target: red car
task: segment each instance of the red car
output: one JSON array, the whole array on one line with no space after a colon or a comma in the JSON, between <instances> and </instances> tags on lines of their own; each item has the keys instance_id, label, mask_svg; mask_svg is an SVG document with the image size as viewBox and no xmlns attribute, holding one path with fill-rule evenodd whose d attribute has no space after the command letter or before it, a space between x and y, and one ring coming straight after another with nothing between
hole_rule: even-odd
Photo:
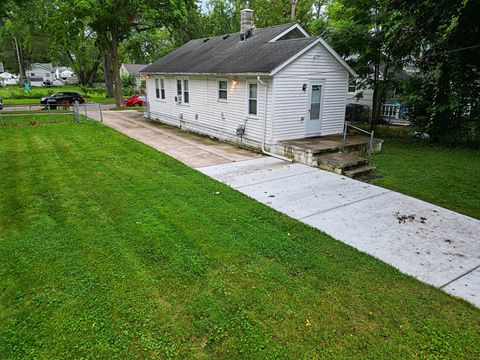
<instances>
[{"instance_id":1,"label":"red car","mask_svg":"<svg viewBox=\"0 0 480 360\"><path fill-rule=\"evenodd\" d=\"M135 95L129 98L124 99L125 105L125 106L130 107L134 107L142 106L146 101L146 96L142 94L138 95Z\"/></svg>"}]
</instances>

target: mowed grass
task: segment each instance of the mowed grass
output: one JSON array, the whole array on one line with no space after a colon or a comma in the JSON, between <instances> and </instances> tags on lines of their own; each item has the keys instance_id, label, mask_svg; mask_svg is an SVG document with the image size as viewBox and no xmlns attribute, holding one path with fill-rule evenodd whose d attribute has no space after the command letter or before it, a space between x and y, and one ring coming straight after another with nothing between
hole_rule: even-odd
<instances>
[{"instance_id":1,"label":"mowed grass","mask_svg":"<svg viewBox=\"0 0 480 360\"><path fill-rule=\"evenodd\" d=\"M480 309L404 275L381 262L246 197L163 154L97 123L66 123L46 126L0 127L0 358L236 358L240 359L354 357L377 358L480 358Z\"/></svg>"},{"instance_id":2,"label":"mowed grass","mask_svg":"<svg viewBox=\"0 0 480 360\"><path fill-rule=\"evenodd\" d=\"M410 195L463 214L480 219L480 151L463 148L447 148L428 144L419 140L404 138L386 137L380 154L373 156L372 163L377 167L379 177L370 181L374 184Z\"/></svg>"}]
</instances>

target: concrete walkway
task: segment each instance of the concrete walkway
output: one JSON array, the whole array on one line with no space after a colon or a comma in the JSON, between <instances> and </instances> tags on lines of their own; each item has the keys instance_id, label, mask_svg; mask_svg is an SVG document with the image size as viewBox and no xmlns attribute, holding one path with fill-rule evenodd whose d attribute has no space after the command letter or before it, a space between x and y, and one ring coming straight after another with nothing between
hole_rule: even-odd
<instances>
[{"instance_id":1,"label":"concrete walkway","mask_svg":"<svg viewBox=\"0 0 480 360\"><path fill-rule=\"evenodd\" d=\"M273 208L322 231L337 239L377 258L422 281L435 286L455 296L459 296L480 308L480 221L399 193L297 163L291 163L274 158L261 156L226 144L183 132L174 128L154 124L141 120L140 113L128 111L116 112L104 112L105 124L114 128L127 135L168 154L208 175Z\"/></svg>"}]
</instances>

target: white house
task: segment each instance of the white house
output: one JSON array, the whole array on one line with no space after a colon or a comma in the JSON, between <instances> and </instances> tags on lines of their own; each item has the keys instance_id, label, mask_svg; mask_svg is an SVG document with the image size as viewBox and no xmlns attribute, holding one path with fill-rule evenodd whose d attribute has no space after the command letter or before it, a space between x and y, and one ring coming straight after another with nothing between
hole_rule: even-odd
<instances>
[{"instance_id":1,"label":"white house","mask_svg":"<svg viewBox=\"0 0 480 360\"><path fill-rule=\"evenodd\" d=\"M61 66L55 68L55 78L58 80L62 81L66 81L69 79L74 76L74 74L73 70L67 67Z\"/></svg>"},{"instance_id":2,"label":"white house","mask_svg":"<svg viewBox=\"0 0 480 360\"><path fill-rule=\"evenodd\" d=\"M31 86L43 86L47 83L51 82L52 84L55 79L55 69L51 63L33 63L26 71L26 76Z\"/></svg>"},{"instance_id":3,"label":"white house","mask_svg":"<svg viewBox=\"0 0 480 360\"><path fill-rule=\"evenodd\" d=\"M320 37L310 37L300 25L294 23L259 29L253 28L252 11L248 9L241 12L241 32L214 37L192 40L141 71L147 78L148 116L153 119L191 131L234 142L239 142L277 152L276 146L280 141L342 133L344 128L345 114L349 75L356 76L355 71Z\"/></svg>"},{"instance_id":4,"label":"white house","mask_svg":"<svg viewBox=\"0 0 480 360\"><path fill-rule=\"evenodd\" d=\"M15 85L17 84L19 80L19 76L8 72L4 72L0 73L0 86Z\"/></svg>"}]
</instances>

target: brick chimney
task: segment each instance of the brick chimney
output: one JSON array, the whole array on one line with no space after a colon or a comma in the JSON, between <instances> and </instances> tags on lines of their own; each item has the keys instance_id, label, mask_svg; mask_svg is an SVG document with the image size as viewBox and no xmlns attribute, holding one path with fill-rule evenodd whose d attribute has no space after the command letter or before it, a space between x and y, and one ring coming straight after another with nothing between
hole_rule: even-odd
<instances>
[{"instance_id":1,"label":"brick chimney","mask_svg":"<svg viewBox=\"0 0 480 360\"><path fill-rule=\"evenodd\" d=\"M249 9L244 9L241 11L240 34L240 38L242 41L245 40L252 35L253 27L254 24L253 19L253 10Z\"/></svg>"}]
</instances>

